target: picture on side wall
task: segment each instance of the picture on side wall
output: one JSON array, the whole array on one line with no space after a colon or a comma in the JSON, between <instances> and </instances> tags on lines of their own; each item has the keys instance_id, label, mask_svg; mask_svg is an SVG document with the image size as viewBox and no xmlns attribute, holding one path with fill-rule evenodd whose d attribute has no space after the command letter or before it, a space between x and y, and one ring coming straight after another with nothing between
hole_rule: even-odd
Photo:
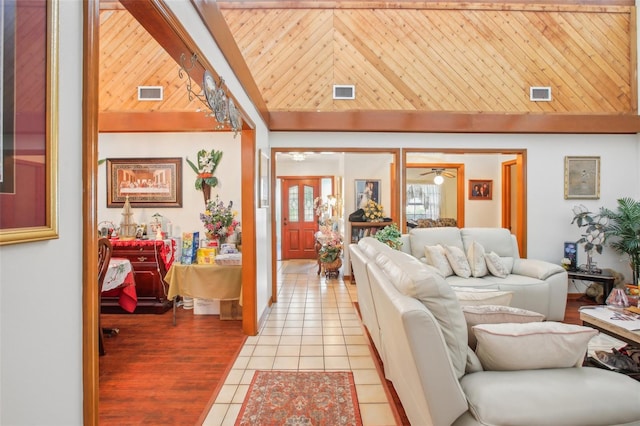
<instances>
[{"instance_id":1,"label":"picture on side wall","mask_svg":"<svg viewBox=\"0 0 640 426\"><path fill-rule=\"evenodd\" d=\"M182 158L110 158L106 160L107 174L107 207L122 207L127 197L132 207L182 207Z\"/></svg>"},{"instance_id":2,"label":"picture on side wall","mask_svg":"<svg viewBox=\"0 0 640 426\"><path fill-rule=\"evenodd\" d=\"M565 156L565 171L564 194L565 199L600 199L600 157L586 156Z\"/></svg>"},{"instance_id":3,"label":"picture on side wall","mask_svg":"<svg viewBox=\"0 0 640 426\"><path fill-rule=\"evenodd\" d=\"M493 180L470 180L469 181L468 200L492 200L493 188Z\"/></svg>"},{"instance_id":4,"label":"picture on side wall","mask_svg":"<svg viewBox=\"0 0 640 426\"><path fill-rule=\"evenodd\" d=\"M357 209L364 208L368 201L372 200L379 204L380 204L380 180L363 179L355 180L355 204Z\"/></svg>"}]
</instances>

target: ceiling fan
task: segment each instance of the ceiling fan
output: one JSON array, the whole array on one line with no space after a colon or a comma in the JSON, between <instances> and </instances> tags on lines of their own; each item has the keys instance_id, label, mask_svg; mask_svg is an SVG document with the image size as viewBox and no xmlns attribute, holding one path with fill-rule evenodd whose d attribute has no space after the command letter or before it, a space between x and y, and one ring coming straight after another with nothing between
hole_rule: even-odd
<instances>
[{"instance_id":1,"label":"ceiling fan","mask_svg":"<svg viewBox=\"0 0 640 426\"><path fill-rule=\"evenodd\" d=\"M421 173L420 176L426 176L431 174L435 174L434 181L435 185L441 185L444 181L444 177L450 178L454 178L456 176L455 173L448 171L443 168L432 168L430 172Z\"/></svg>"}]
</instances>

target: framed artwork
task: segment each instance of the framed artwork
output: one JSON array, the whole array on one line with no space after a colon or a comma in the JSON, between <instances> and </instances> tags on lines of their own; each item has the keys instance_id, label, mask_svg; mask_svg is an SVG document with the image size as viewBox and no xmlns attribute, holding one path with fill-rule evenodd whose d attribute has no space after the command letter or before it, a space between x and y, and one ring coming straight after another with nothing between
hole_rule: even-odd
<instances>
[{"instance_id":1,"label":"framed artwork","mask_svg":"<svg viewBox=\"0 0 640 426\"><path fill-rule=\"evenodd\" d=\"M600 157L588 156L565 156L565 163L564 199L599 199L600 195Z\"/></svg>"},{"instance_id":2,"label":"framed artwork","mask_svg":"<svg viewBox=\"0 0 640 426\"><path fill-rule=\"evenodd\" d=\"M493 180L475 180L469 179L468 200L492 200L493 188Z\"/></svg>"},{"instance_id":3,"label":"framed artwork","mask_svg":"<svg viewBox=\"0 0 640 426\"><path fill-rule=\"evenodd\" d=\"M364 179L356 179L355 182L355 203L356 209L363 208L369 200L372 200L379 204L380 202L380 180Z\"/></svg>"},{"instance_id":4,"label":"framed artwork","mask_svg":"<svg viewBox=\"0 0 640 426\"><path fill-rule=\"evenodd\" d=\"M0 117L0 205L2 209L0 216L0 245L43 240L58 238L58 216L57 182L58 118L58 0L28 2L0 1L0 89L0 108L3 112ZM13 70L29 70L18 73Z\"/></svg>"},{"instance_id":5,"label":"framed artwork","mask_svg":"<svg viewBox=\"0 0 640 426\"><path fill-rule=\"evenodd\" d=\"M269 207L270 201L270 158L264 150L259 150L259 208L264 208Z\"/></svg>"},{"instance_id":6,"label":"framed artwork","mask_svg":"<svg viewBox=\"0 0 640 426\"><path fill-rule=\"evenodd\" d=\"M107 172L107 207L122 207L127 197L132 207L182 207L182 158L108 158L106 162Z\"/></svg>"}]
</instances>

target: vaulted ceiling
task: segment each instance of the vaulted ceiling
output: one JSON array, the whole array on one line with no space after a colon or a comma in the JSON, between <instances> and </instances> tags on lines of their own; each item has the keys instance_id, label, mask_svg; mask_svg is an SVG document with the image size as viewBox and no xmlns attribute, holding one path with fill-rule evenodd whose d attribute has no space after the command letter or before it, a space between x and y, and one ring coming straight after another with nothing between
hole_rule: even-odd
<instances>
[{"instance_id":1,"label":"vaulted ceiling","mask_svg":"<svg viewBox=\"0 0 640 426\"><path fill-rule=\"evenodd\" d=\"M571 1L527 3L517 1L510 3L468 3L351 1L296 2L248 1L209 2L200 0L193 1L203 16L210 16L212 10L222 16L259 93L254 101L267 107L269 127L282 130L306 129L312 120L339 120L337 126L359 127L358 120L369 120L373 130L402 120L407 127L435 131L448 120L461 131L482 131L482 120L494 119L508 131L526 121L528 126L543 123L547 132L567 125L567 114L592 126L603 125L610 132L612 123L625 132L639 132L637 116L636 24L633 2L627 0L591 2L587 5ZM195 112L204 107L198 99L189 100L186 89L187 79L179 77L180 66L128 11L117 2L103 2L101 13L101 36L100 110L106 113ZM161 102L137 101L138 86L164 86L165 99ZM549 102L532 102L528 94L531 86L550 86L553 99ZM354 85L356 97L352 100L333 100L333 84Z\"/></svg>"}]
</instances>

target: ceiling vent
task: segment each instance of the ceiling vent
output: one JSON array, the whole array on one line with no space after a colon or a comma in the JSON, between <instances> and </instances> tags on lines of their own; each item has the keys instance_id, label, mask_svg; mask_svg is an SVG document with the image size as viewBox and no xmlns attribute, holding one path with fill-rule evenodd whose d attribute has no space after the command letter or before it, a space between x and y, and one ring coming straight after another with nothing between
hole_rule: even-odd
<instances>
[{"instance_id":1,"label":"ceiling vent","mask_svg":"<svg viewBox=\"0 0 640 426\"><path fill-rule=\"evenodd\" d=\"M355 99L355 85L333 85L333 99L345 100L346 99Z\"/></svg>"},{"instance_id":2,"label":"ceiling vent","mask_svg":"<svg viewBox=\"0 0 640 426\"><path fill-rule=\"evenodd\" d=\"M138 101L159 101L163 100L163 86L138 86Z\"/></svg>"},{"instance_id":3,"label":"ceiling vent","mask_svg":"<svg viewBox=\"0 0 640 426\"><path fill-rule=\"evenodd\" d=\"M530 87L530 101L551 101L551 87Z\"/></svg>"}]
</instances>

